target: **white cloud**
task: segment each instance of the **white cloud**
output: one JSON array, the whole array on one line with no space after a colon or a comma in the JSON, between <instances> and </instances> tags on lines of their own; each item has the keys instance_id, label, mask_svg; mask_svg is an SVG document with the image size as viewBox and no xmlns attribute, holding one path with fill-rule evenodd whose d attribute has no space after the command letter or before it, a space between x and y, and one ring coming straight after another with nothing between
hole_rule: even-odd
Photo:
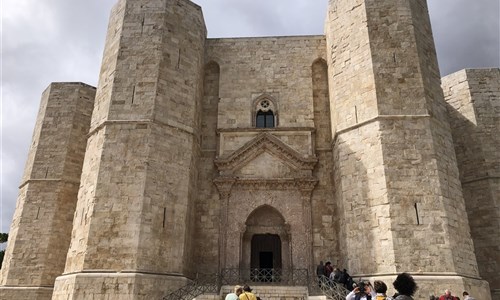
<instances>
[{"instance_id":1,"label":"white cloud","mask_svg":"<svg viewBox=\"0 0 500 300\"><path fill-rule=\"evenodd\" d=\"M55 20L55 15L49 4L45 1L15 0L17 1L3 1L2 23L3 27L3 47L9 49L15 49L41 43L41 44L50 42L55 38L59 29Z\"/></svg>"}]
</instances>

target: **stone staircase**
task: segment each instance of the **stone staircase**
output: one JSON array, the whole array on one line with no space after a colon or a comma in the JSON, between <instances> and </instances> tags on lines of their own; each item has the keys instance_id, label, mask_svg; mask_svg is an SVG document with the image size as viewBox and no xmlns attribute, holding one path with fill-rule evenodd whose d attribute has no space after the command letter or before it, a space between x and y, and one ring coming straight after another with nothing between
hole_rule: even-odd
<instances>
[{"instance_id":1,"label":"stone staircase","mask_svg":"<svg viewBox=\"0 0 500 300\"><path fill-rule=\"evenodd\" d=\"M305 286L276 286L264 285L262 286L256 285L252 286L253 292L263 300L327 300L326 296L308 296L308 288ZM233 290L233 286L222 286L220 294L207 294L201 295L192 300L224 300L225 296Z\"/></svg>"},{"instance_id":2,"label":"stone staircase","mask_svg":"<svg viewBox=\"0 0 500 300\"><path fill-rule=\"evenodd\" d=\"M254 293L263 300L344 300L348 292L342 285L329 281L326 277L322 278L320 284L317 277L311 278L306 270L297 269L292 272L286 273L281 273L277 276L273 275L269 277L257 277L267 279L268 278L274 281L255 282L255 285L251 285ZM234 287L233 283L237 283L248 282L248 278L253 275L237 269L224 269L223 274L211 274L197 275L196 278L184 286L164 296L161 300L224 300L227 294L231 292Z\"/></svg>"}]
</instances>

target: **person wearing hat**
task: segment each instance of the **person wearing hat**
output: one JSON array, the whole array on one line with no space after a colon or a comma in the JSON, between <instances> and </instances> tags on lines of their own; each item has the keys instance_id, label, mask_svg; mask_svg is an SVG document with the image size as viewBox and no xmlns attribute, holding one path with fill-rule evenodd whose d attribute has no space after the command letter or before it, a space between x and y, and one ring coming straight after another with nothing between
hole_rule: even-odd
<instances>
[{"instance_id":1,"label":"person wearing hat","mask_svg":"<svg viewBox=\"0 0 500 300\"><path fill-rule=\"evenodd\" d=\"M257 300L257 299L256 295L252 293L252 289L247 285L245 284L243 287L243 291L239 296L239 300Z\"/></svg>"},{"instance_id":2,"label":"person wearing hat","mask_svg":"<svg viewBox=\"0 0 500 300\"><path fill-rule=\"evenodd\" d=\"M225 300L237 300L239 299L239 295L241 294L243 290L241 286L240 285L236 285L234 288L234 292L233 293L229 293L225 298Z\"/></svg>"}]
</instances>

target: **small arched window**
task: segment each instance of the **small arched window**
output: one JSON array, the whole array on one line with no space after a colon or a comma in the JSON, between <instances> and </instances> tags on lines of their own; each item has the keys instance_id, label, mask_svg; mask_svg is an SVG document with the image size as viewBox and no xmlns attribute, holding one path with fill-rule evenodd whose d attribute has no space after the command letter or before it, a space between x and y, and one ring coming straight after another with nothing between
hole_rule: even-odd
<instances>
[{"instance_id":1,"label":"small arched window","mask_svg":"<svg viewBox=\"0 0 500 300\"><path fill-rule=\"evenodd\" d=\"M274 116L273 112L269 110L270 111L264 112L259 110L257 113L256 118L256 127L259 128L271 128L275 127L274 122Z\"/></svg>"},{"instance_id":2,"label":"small arched window","mask_svg":"<svg viewBox=\"0 0 500 300\"><path fill-rule=\"evenodd\" d=\"M255 111L255 127L260 128L274 128L276 125L276 116L274 111L275 107L274 103L270 100L266 98L258 100L255 104L256 104Z\"/></svg>"}]
</instances>

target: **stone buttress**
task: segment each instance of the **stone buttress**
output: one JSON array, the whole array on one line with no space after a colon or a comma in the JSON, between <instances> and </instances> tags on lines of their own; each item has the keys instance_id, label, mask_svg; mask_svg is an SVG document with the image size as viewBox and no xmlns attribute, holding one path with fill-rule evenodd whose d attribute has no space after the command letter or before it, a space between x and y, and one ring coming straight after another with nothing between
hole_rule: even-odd
<instances>
[{"instance_id":1,"label":"stone buttress","mask_svg":"<svg viewBox=\"0 0 500 300\"><path fill-rule=\"evenodd\" d=\"M442 91L426 1L422 0L330 0L326 26L332 123L335 192L339 207L341 228L340 239L342 255L347 257L347 269L356 276L381 279L391 282L397 272L411 272L419 283L416 299L427 298L429 294L441 294L446 287L456 292L466 290L480 299L490 299L487 283L480 278L469 227L448 118Z\"/></svg>"},{"instance_id":2,"label":"stone buttress","mask_svg":"<svg viewBox=\"0 0 500 300\"><path fill-rule=\"evenodd\" d=\"M29 153L20 187L15 213L9 234L9 241L0 278L0 299L51 299L55 278L64 271L65 258L70 241L73 215L75 211L86 142L95 95L95 88L81 83L52 83L43 93Z\"/></svg>"},{"instance_id":3,"label":"stone buttress","mask_svg":"<svg viewBox=\"0 0 500 300\"><path fill-rule=\"evenodd\" d=\"M185 284L194 267L191 259L193 198L197 180L197 160L199 156L200 107L206 31L200 7L186 0L120 0L113 9L111 17L97 92L74 219L72 237L63 275L58 277L55 284L53 299L159 299L169 291Z\"/></svg>"}]
</instances>

